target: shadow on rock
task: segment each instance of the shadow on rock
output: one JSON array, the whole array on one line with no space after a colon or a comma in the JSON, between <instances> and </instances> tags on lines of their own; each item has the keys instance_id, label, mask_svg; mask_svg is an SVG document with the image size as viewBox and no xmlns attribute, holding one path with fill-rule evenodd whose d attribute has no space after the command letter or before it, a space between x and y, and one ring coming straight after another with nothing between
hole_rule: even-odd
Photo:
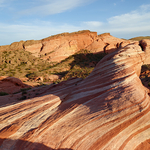
<instances>
[{"instance_id":1,"label":"shadow on rock","mask_svg":"<svg viewBox=\"0 0 150 150\"><path fill-rule=\"evenodd\" d=\"M52 149L54 148L48 147L46 145L39 143L33 143L28 141L20 140L21 139L17 140L5 139L0 139L0 149L8 149L8 148L14 150L73 150L69 148L68 148ZM5 144L5 142L9 144L7 145L6 143L5 146L7 146L7 148L5 147L3 145L3 141Z\"/></svg>"}]
</instances>

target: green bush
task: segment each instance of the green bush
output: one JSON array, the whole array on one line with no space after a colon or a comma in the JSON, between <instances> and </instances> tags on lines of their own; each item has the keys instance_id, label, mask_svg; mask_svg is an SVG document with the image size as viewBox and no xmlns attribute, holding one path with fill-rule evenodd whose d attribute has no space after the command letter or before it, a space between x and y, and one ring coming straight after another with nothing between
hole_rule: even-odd
<instances>
[{"instance_id":1,"label":"green bush","mask_svg":"<svg viewBox=\"0 0 150 150\"><path fill-rule=\"evenodd\" d=\"M0 96L4 96L9 94L5 92L0 92Z\"/></svg>"},{"instance_id":2,"label":"green bush","mask_svg":"<svg viewBox=\"0 0 150 150\"><path fill-rule=\"evenodd\" d=\"M19 99L17 100L23 100L27 99L27 96L23 96Z\"/></svg>"}]
</instances>

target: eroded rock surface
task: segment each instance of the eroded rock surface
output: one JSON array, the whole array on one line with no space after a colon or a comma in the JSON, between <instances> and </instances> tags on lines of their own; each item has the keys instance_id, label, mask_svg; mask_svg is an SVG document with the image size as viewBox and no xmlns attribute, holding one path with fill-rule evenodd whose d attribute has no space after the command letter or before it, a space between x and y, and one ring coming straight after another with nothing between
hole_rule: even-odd
<instances>
[{"instance_id":1,"label":"eroded rock surface","mask_svg":"<svg viewBox=\"0 0 150 150\"><path fill-rule=\"evenodd\" d=\"M12 149L17 150L23 149L25 150L42 149L51 150L49 149L88 150L137 150L141 148L144 150L150 149L149 139L150 141L150 105L149 90L143 86L139 78L141 67L145 59L145 52L141 50L141 47L136 44L130 44L113 52L104 57L96 66L92 73L84 80L77 79L68 81L48 88L36 98L31 99L12 105L0 108L0 146L1 150L8 150Z\"/></svg>"},{"instance_id":2,"label":"eroded rock surface","mask_svg":"<svg viewBox=\"0 0 150 150\"><path fill-rule=\"evenodd\" d=\"M53 36L40 40L31 40L25 41L15 42L10 45L4 46L0 46L0 51L9 50L14 50L23 49L30 52L35 56L40 58L46 60L53 62L59 62L74 54L83 49L89 50L89 51L93 53L102 52L109 53L114 51L120 46L124 46L130 43L130 41L117 38L112 36L108 33L97 35L97 32L92 32L88 30L84 30L86 31L82 31L70 33L64 33Z\"/></svg>"},{"instance_id":3,"label":"eroded rock surface","mask_svg":"<svg viewBox=\"0 0 150 150\"><path fill-rule=\"evenodd\" d=\"M139 42L141 47L142 47L142 50L145 51L145 58L146 56L144 63L145 64L150 64L150 40L149 39L146 39L142 40Z\"/></svg>"},{"instance_id":4,"label":"eroded rock surface","mask_svg":"<svg viewBox=\"0 0 150 150\"><path fill-rule=\"evenodd\" d=\"M0 76L0 92L4 92L10 94L15 93L20 91L20 89L25 88L29 88L30 86L25 84L19 79L14 77Z\"/></svg>"}]
</instances>

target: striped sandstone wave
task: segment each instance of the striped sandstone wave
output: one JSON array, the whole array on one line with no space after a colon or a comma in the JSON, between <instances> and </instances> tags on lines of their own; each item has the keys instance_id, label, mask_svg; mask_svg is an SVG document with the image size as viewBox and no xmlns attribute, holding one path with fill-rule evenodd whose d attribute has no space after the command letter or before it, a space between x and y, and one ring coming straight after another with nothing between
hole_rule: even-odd
<instances>
[{"instance_id":1,"label":"striped sandstone wave","mask_svg":"<svg viewBox=\"0 0 150 150\"><path fill-rule=\"evenodd\" d=\"M21 150L19 149L27 150L51 150L63 150L61 149L73 150L137 150L141 149L146 150L150 148L149 144L150 138L150 103L149 92L142 84L139 78L141 67L144 63L145 59L145 52L136 44L130 44L111 53L103 58L97 65L91 74L84 80L70 83L65 86L58 86L55 88L49 88L38 97L0 108L0 150Z\"/></svg>"}]
</instances>

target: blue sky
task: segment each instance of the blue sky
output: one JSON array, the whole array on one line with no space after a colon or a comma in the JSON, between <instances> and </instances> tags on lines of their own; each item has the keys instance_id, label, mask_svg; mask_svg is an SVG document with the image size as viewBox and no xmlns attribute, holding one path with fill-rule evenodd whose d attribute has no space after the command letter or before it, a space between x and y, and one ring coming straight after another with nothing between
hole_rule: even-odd
<instances>
[{"instance_id":1,"label":"blue sky","mask_svg":"<svg viewBox=\"0 0 150 150\"><path fill-rule=\"evenodd\" d=\"M127 39L138 36L150 36L150 0L0 0L0 45L5 45L10 44L17 41L24 40L29 40L33 39L38 40L53 35L65 32L73 32L81 30L89 30L98 32L98 34L109 32L114 36L120 38L125 38Z\"/></svg>"}]
</instances>

